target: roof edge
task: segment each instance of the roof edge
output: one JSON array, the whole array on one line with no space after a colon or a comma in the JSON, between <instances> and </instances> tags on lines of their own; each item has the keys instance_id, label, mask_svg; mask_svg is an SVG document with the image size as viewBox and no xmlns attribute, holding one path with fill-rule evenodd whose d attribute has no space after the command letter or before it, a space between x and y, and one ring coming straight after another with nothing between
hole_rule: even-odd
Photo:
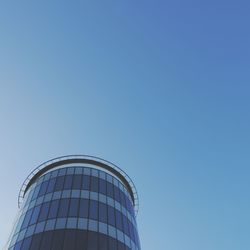
<instances>
[{"instance_id":1,"label":"roof edge","mask_svg":"<svg viewBox=\"0 0 250 250\"><path fill-rule=\"evenodd\" d=\"M131 196L133 201L136 214L137 214L139 205L137 191L135 186L133 182L129 176L120 168L114 164L101 158L88 155L67 155L52 159L43 163L33 170L23 183L19 193L18 201L19 208L24 198L25 194L33 183L41 176L47 171L59 166L66 165L64 164L80 163L85 164L83 163L94 165L102 168L112 173L120 179L126 187Z\"/></svg>"}]
</instances>

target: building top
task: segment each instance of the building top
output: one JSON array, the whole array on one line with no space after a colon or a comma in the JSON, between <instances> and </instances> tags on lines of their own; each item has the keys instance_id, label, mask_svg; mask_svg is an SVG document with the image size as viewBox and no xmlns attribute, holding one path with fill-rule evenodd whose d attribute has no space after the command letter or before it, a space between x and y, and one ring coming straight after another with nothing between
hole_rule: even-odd
<instances>
[{"instance_id":1,"label":"building top","mask_svg":"<svg viewBox=\"0 0 250 250\"><path fill-rule=\"evenodd\" d=\"M31 185L41 176L48 171L55 168L68 164L88 164L96 166L111 173L119 179L125 186L130 194L134 204L135 214L137 214L139 206L138 194L135 186L133 182L129 176L120 168L114 164L101 158L88 155L66 155L68 156L63 156L52 159L43 163L34 169L24 181L20 190L18 198L18 206L20 207L26 193Z\"/></svg>"}]
</instances>

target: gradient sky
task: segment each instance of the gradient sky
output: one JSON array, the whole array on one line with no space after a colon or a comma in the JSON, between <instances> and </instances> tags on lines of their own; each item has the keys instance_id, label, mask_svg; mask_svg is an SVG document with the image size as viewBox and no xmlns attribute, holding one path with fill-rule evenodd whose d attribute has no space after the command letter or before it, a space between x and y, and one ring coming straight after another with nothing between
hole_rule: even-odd
<instances>
[{"instance_id":1,"label":"gradient sky","mask_svg":"<svg viewBox=\"0 0 250 250\"><path fill-rule=\"evenodd\" d=\"M39 1L0 1L0 8L0 169L0 193L1 201L0 224L0 249L4 245L10 232L11 226L17 211L17 198L20 186L31 170L41 163L54 157L69 154L90 154L110 160L125 170L135 182L139 193L140 203L138 222L142 250L250 250L250 40L250 5L249 1L215 0L205 1L189 0L99 1L93 0L69 1L61 0Z\"/></svg>"}]
</instances>

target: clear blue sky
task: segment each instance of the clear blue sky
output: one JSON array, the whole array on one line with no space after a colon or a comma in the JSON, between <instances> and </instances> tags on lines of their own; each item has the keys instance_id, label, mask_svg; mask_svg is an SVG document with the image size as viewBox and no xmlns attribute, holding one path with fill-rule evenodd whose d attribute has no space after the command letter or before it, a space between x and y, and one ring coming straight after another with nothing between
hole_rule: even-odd
<instances>
[{"instance_id":1,"label":"clear blue sky","mask_svg":"<svg viewBox=\"0 0 250 250\"><path fill-rule=\"evenodd\" d=\"M17 195L22 182L32 169L42 162L54 157L69 154L92 154L114 162L129 174L137 186L140 199L140 209L138 217L139 231L143 250L250 250L250 244L250 62L249 1L213 0L208 1L160 0L129 1L113 0L100 1L92 0L72 1L44 1L1 1L0 6L0 163L1 172L0 181L1 210L0 215L0 249L6 241L17 210Z\"/></svg>"}]
</instances>

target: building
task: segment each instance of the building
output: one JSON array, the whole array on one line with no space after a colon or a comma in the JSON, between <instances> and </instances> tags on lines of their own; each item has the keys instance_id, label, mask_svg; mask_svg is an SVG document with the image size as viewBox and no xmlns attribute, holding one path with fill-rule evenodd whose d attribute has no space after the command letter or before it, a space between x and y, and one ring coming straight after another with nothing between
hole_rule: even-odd
<instances>
[{"instance_id":1,"label":"building","mask_svg":"<svg viewBox=\"0 0 250 250\"><path fill-rule=\"evenodd\" d=\"M56 158L42 164L33 171L28 177L23 184L19 196L19 212L9 240L6 249L11 250L126 250L130 249L135 250L141 250L140 246L136 221L136 214L138 210L138 199L136 190L133 183L126 173L112 163L99 158L88 156L75 155Z\"/></svg>"}]
</instances>

